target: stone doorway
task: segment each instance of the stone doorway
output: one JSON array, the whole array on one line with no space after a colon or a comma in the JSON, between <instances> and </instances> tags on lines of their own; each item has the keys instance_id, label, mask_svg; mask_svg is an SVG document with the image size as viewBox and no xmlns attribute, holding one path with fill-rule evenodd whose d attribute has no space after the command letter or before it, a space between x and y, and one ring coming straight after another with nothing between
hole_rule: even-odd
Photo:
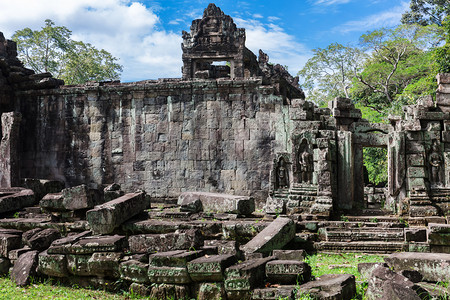
<instances>
[{"instance_id":1,"label":"stone doorway","mask_svg":"<svg viewBox=\"0 0 450 300\"><path fill-rule=\"evenodd\" d=\"M386 202L388 175L388 162L387 147L363 147L363 162L364 194L363 209L383 209Z\"/></svg>"}]
</instances>

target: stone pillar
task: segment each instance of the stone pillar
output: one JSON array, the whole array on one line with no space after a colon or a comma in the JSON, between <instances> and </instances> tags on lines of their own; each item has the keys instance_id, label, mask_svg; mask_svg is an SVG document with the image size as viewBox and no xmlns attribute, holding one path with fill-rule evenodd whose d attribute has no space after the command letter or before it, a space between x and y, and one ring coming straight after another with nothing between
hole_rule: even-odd
<instances>
[{"instance_id":1,"label":"stone pillar","mask_svg":"<svg viewBox=\"0 0 450 300\"><path fill-rule=\"evenodd\" d=\"M21 118L21 114L16 112L10 112L1 114L2 136L0 143L0 187L5 188L19 186L20 182L19 148L19 133Z\"/></svg>"},{"instance_id":2,"label":"stone pillar","mask_svg":"<svg viewBox=\"0 0 450 300\"><path fill-rule=\"evenodd\" d=\"M349 210L353 208L354 200L354 162L353 139L353 133L346 131L338 131L338 194L337 205L339 209Z\"/></svg>"},{"instance_id":3,"label":"stone pillar","mask_svg":"<svg viewBox=\"0 0 450 300\"><path fill-rule=\"evenodd\" d=\"M399 201L406 197L405 186L406 173L405 150L405 136L403 132L394 132L389 134L388 143L388 196L386 200L386 206L390 208L397 208L397 204L399 204ZM423 181L418 183L424 185L425 187L425 183Z\"/></svg>"}]
</instances>

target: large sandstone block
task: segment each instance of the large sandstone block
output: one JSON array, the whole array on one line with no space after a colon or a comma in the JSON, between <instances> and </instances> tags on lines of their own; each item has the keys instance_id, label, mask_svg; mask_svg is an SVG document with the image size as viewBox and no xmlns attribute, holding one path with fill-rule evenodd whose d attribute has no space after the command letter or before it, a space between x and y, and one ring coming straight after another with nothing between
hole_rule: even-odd
<instances>
[{"instance_id":1,"label":"large sandstone block","mask_svg":"<svg viewBox=\"0 0 450 300\"><path fill-rule=\"evenodd\" d=\"M16 211L21 209L25 207L34 205L35 197L33 191L29 189L17 188L10 189L0 189L0 209L0 213ZM6 191L6 193L1 193L6 190L10 190L11 192Z\"/></svg>"},{"instance_id":2,"label":"large sandstone block","mask_svg":"<svg viewBox=\"0 0 450 300\"><path fill-rule=\"evenodd\" d=\"M177 250L199 249L203 244L203 237L200 231L195 229L189 230L181 230L173 233L161 234L143 234L130 236L128 240L130 251L133 253L146 253L163 252Z\"/></svg>"},{"instance_id":3,"label":"large sandstone block","mask_svg":"<svg viewBox=\"0 0 450 300\"><path fill-rule=\"evenodd\" d=\"M45 251L39 254L38 271L42 274L53 277L67 277L69 274L67 268L67 263L66 256L62 254L49 254Z\"/></svg>"},{"instance_id":4,"label":"large sandstone block","mask_svg":"<svg viewBox=\"0 0 450 300\"><path fill-rule=\"evenodd\" d=\"M388 268L382 267L376 267L373 271L369 280L368 284L368 288L366 294L367 300L398 299L404 299L417 300L421 299L417 294L414 289L414 283L407 278L399 274L395 273Z\"/></svg>"},{"instance_id":5,"label":"large sandstone block","mask_svg":"<svg viewBox=\"0 0 450 300\"><path fill-rule=\"evenodd\" d=\"M25 178L23 179L22 180L22 186L28 189L32 189L35 194L36 200L40 200L46 195L50 193L57 193L61 192L62 189L64 189L64 183L59 181L40 179Z\"/></svg>"},{"instance_id":6,"label":"large sandstone block","mask_svg":"<svg viewBox=\"0 0 450 300\"><path fill-rule=\"evenodd\" d=\"M262 253L266 255L270 254L273 250L281 248L291 241L295 236L296 227L294 223L291 219L279 217L271 223L262 231L245 245L241 248L244 252L251 253L257 252Z\"/></svg>"},{"instance_id":7,"label":"large sandstone block","mask_svg":"<svg viewBox=\"0 0 450 300\"><path fill-rule=\"evenodd\" d=\"M192 251L176 250L178 251L161 252L150 255L149 260L148 277L151 283L179 284L187 284L191 282L187 267L188 262L199 257L202 253L202 251Z\"/></svg>"},{"instance_id":8,"label":"large sandstone block","mask_svg":"<svg viewBox=\"0 0 450 300\"><path fill-rule=\"evenodd\" d=\"M311 274L311 269L309 265L305 262L300 261L284 260L275 260L267 263L266 268L266 275L270 283L291 284L303 283L310 280Z\"/></svg>"},{"instance_id":9,"label":"large sandstone block","mask_svg":"<svg viewBox=\"0 0 450 300\"><path fill-rule=\"evenodd\" d=\"M130 260L128 261L122 262L119 267L120 278L123 280L131 281L135 283L148 283L150 282L148 276L147 271L148 273L148 263L141 262L137 260Z\"/></svg>"},{"instance_id":10,"label":"large sandstone block","mask_svg":"<svg viewBox=\"0 0 450 300\"><path fill-rule=\"evenodd\" d=\"M211 256L206 256L193 260L187 264L187 267L189 274L193 281L200 282L216 282L223 281L224 277L224 270L238 261L234 255L213 255Z\"/></svg>"},{"instance_id":11,"label":"large sandstone block","mask_svg":"<svg viewBox=\"0 0 450 300\"><path fill-rule=\"evenodd\" d=\"M251 259L230 267L225 270L225 279L224 283L228 299L248 299L251 291L263 285L265 277L265 267L268 262L274 260L274 257L266 257L268 258Z\"/></svg>"},{"instance_id":12,"label":"large sandstone block","mask_svg":"<svg viewBox=\"0 0 450 300\"><path fill-rule=\"evenodd\" d=\"M67 188L62 191L63 197L63 207L68 210L72 210L89 209L94 207L95 205L100 204L101 198L100 200L100 195L98 190L89 189L86 185L74 186L76 187Z\"/></svg>"},{"instance_id":13,"label":"large sandstone block","mask_svg":"<svg viewBox=\"0 0 450 300\"><path fill-rule=\"evenodd\" d=\"M395 253L385 258L386 263L395 271L408 270L415 270L422 274L424 280L432 282L446 282L450 277L450 254L438 253L410 253L404 252L402 253Z\"/></svg>"},{"instance_id":14,"label":"large sandstone block","mask_svg":"<svg viewBox=\"0 0 450 300\"><path fill-rule=\"evenodd\" d=\"M57 230L52 228L48 228L46 229L40 230L25 239L25 234L26 236L27 232L24 233L24 241L31 249L41 251L47 249L52 243L54 241L60 238L61 236L60 232Z\"/></svg>"},{"instance_id":15,"label":"large sandstone block","mask_svg":"<svg viewBox=\"0 0 450 300\"><path fill-rule=\"evenodd\" d=\"M115 228L119 227L122 223L138 214L150 206L150 202L147 198L144 192L140 192L136 193L131 193L95 207L95 208L86 212L86 217L92 230L96 234L108 234L114 231Z\"/></svg>"},{"instance_id":16,"label":"large sandstone block","mask_svg":"<svg viewBox=\"0 0 450 300\"><path fill-rule=\"evenodd\" d=\"M38 263L38 251L30 251L21 255L15 263L11 273L11 278L17 286L25 286L29 284L31 277L36 275L36 270Z\"/></svg>"},{"instance_id":17,"label":"large sandstone block","mask_svg":"<svg viewBox=\"0 0 450 300\"><path fill-rule=\"evenodd\" d=\"M15 249L20 248L22 239L20 235L10 234L4 233L0 233L0 257L8 258L8 254L11 250Z\"/></svg>"},{"instance_id":18,"label":"large sandstone block","mask_svg":"<svg viewBox=\"0 0 450 300\"><path fill-rule=\"evenodd\" d=\"M309 294L315 299L332 299L349 300L353 298L356 293L356 289L355 276L347 274L326 274L328 275L323 275L313 281L308 282L299 286L297 293L302 293Z\"/></svg>"},{"instance_id":19,"label":"large sandstone block","mask_svg":"<svg viewBox=\"0 0 450 300\"><path fill-rule=\"evenodd\" d=\"M48 250L48 254L91 254L95 252L115 252L122 251L126 246L126 237L118 235L110 236L98 236L80 237L85 235L89 233L84 232L74 239L75 242L71 243L70 241L70 237L63 239L55 241ZM67 243L63 242L67 240Z\"/></svg>"},{"instance_id":20,"label":"large sandstone block","mask_svg":"<svg viewBox=\"0 0 450 300\"><path fill-rule=\"evenodd\" d=\"M244 196L239 196L224 194L215 193L199 192L184 192L179 196L178 201L178 205L181 205L183 207L189 207L193 205L191 203L198 201L201 201L202 207L204 212L225 213L231 213L235 214L246 215L250 214L254 211L255 207L255 203L253 198Z\"/></svg>"}]
</instances>

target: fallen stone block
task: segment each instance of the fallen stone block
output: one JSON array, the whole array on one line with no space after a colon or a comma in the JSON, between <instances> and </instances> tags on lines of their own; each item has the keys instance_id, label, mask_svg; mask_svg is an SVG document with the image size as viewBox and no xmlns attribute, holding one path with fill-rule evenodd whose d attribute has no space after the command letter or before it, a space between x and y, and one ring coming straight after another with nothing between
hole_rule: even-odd
<instances>
[{"instance_id":1,"label":"fallen stone block","mask_svg":"<svg viewBox=\"0 0 450 300\"><path fill-rule=\"evenodd\" d=\"M51 245L53 241L58 239L62 236L58 230L52 228L48 228L46 229L40 230L32 234L30 237L24 238L24 241L31 249L41 251L46 249ZM25 237L26 233L24 233Z\"/></svg>"},{"instance_id":2,"label":"fallen stone block","mask_svg":"<svg viewBox=\"0 0 450 300\"><path fill-rule=\"evenodd\" d=\"M238 264L230 267L225 270L225 280L224 282L228 300L235 299L249 298L252 290L259 287L264 284L265 272L265 267L268 262L274 260L274 257L268 257L266 258L248 260Z\"/></svg>"},{"instance_id":3,"label":"fallen stone block","mask_svg":"<svg viewBox=\"0 0 450 300\"><path fill-rule=\"evenodd\" d=\"M85 237L87 237L91 235L93 233L90 231L84 231L80 233L74 233L76 234L69 235L66 237L55 240L52 242L51 246L60 246L74 243Z\"/></svg>"},{"instance_id":4,"label":"fallen stone block","mask_svg":"<svg viewBox=\"0 0 450 300\"><path fill-rule=\"evenodd\" d=\"M215 282L213 283L209 282L205 282L200 284L197 300L219 300L226 299L226 293L223 282Z\"/></svg>"},{"instance_id":5,"label":"fallen stone block","mask_svg":"<svg viewBox=\"0 0 450 300\"><path fill-rule=\"evenodd\" d=\"M283 250L275 249L277 250L273 250L272 255L276 257L277 259L282 260L290 260L303 261L306 257L306 251L302 249L300 250Z\"/></svg>"},{"instance_id":6,"label":"fallen stone block","mask_svg":"<svg viewBox=\"0 0 450 300\"><path fill-rule=\"evenodd\" d=\"M148 267L149 267L148 263L144 263L136 260L130 260L128 261L122 262L119 267L120 278L123 280L131 281L135 283L149 283L150 281L148 277Z\"/></svg>"},{"instance_id":7,"label":"fallen stone block","mask_svg":"<svg viewBox=\"0 0 450 300\"><path fill-rule=\"evenodd\" d=\"M149 287L144 284L134 282L130 285L129 290L132 295L136 295L141 297L145 297L149 296L151 291L151 287Z\"/></svg>"},{"instance_id":8,"label":"fallen stone block","mask_svg":"<svg viewBox=\"0 0 450 300\"><path fill-rule=\"evenodd\" d=\"M61 244L59 241L57 245L52 245L48 250L48 254L91 254L95 252L118 252L122 250L127 247L126 240L125 236L116 235L112 236L92 236L80 238L78 241L73 244L70 243L66 244Z\"/></svg>"},{"instance_id":9,"label":"fallen stone block","mask_svg":"<svg viewBox=\"0 0 450 300\"><path fill-rule=\"evenodd\" d=\"M1 192L7 190L12 192L10 195L7 191L5 196L0 195L0 213L10 212L17 211L25 207L35 205L35 196L32 190L28 189L18 188L13 188L9 189L0 189Z\"/></svg>"},{"instance_id":10,"label":"fallen stone block","mask_svg":"<svg viewBox=\"0 0 450 300\"><path fill-rule=\"evenodd\" d=\"M374 269L380 266L384 267L388 267L386 263L359 263L358 266L358 271L361 275L361 276L364 280L368 280L370 277Z\"/></svg>"},{"instance_id":11,"label":"fallen stone block","mask_svg":"<svg viewBox=\"0 0 450 300\"><path fill-rule=\"evenodd\" d=\"M113 184L106 186L103 191L104 197L104 201L107 202L111 201L124 195L124 193L121 189L120 185L115 183Z\"/></svg>"},{"instance_id":12,"label":"fallen stone block","mask_svg":"<svg viewBox=\"0 0 450 300\"><path fill-rule=\"evenodd\" d=\"M91 273L88 266L88 262L92 255L92 254L79 255L77 254L68 254L66 255L67 261L67 267L68 271L71 275L80 276L89 276L92 274Z\"/></svg>"},{"instance_id":13,"label":"fallen stone block","mask_svg":"<svg viewBox=\"0 0 450 300\"><path fill-rule=\"evenodd\" d=\"M67 263L66 256L62 254L48 254L47 251L42 251L44 252L39 253L38 260L38 272L45 275L53 277L68 277L69 273L67 267Z\"/></svg>"},{"instance_id":14,"label":"fallen stone block","mask_svg":"<svg viewBox=\"0 0 450 300\"><path fill-rule=\"evenodd\" d=\"M381 267L376 267L373 271L369 280L368 284L368 288L366 294L367 300L386 299L406 299L417 300L421 299L417 294L414 289L414 284L407 278L390 270L389 268Z\"/></svg>"},{"instance_id":15,"label":"fallen stone block","mask_svg":"<svg viewBox=\"0 0 450 300\"><path fill-rule=\"evenodd\" d=\"M8 274L9 270L11 264L9 259L5 258L0 258L0 276L3 276Z\"/></svg>"},{"instance_id":16,"label":"fallen stone block","mask_svg":"<svg viewBox=\"0 0 450 300\"><path fill-rule=\"evenodd\" d=\"M388 265L391 268L395 271L408 270L415 270L422 274L424 280L431 282L446 282L450 277L450 254L438 253L410 253L404 252L402 253L395 253L385 257L385 261Z\"/></svg>"},{"instance_id":17,"label":"fallen stone block","mask_svg":"<svg viewBox=\"0 0 450 300\"><path fill-rule=\"evenodd\" d=\"M205 240L204 242L204 246L209 247L216 247L217 249L217 254L222 255L230 254L231 255L236 255L238 252L238 246L236 242L237 241L217 240Z\"/></svg>"},{"instance_id":18,"label":"fallen stone block","mask_svg":"<svg viewBox=\"0 0 450 300\"><path fill-rule=\"evenodd\" d=\"M279 217L271 223L261 232L257 236L251 240L241 248L242 251L250 253L257 252L262 253L265 255L269 255L273 250L281 248L291 241L295 236L295 229L296 231L295 223L291 219Z\"/></svg>"},{"instance_id":19,"label":"fallen stone block","mask_svg":"<svg viewBox=\"0 0 450 300\"><path fill-rule=\"evenodd\" d=\"M92 254L87 263L88 268L91 276L105 277L114 278L120 278L119 268L120 260L123 256L123 252L97 252Z\"/></svg>"},{"instance_id":20,"label":"fallen stone block","mask_svg":"<svg viewBox=\"0 0 450 300\"><path fill-rule=\"evenodd\" d=\"M253 198L244 196L239 196L224 194L215 193L199 192L184 192L179 196L178 201L178 205L185 207L189 206L193 202L200 200L202 205L203 211L205 212L224 213L228 213L244 215L248 215L254 212L255 207L255 203Z\"/></svg>"},{"instance_id":21,"label":"fallen stone block","mask_svg":"<svg viewBox=\"0 0 450 300\"><path fill-rule=\"evenodd\" d=\"M309 265L305 262L300 261L284 260L274 260L276 261L271 261L266 264L266 275L269 282L272 283L287 284L285 285L293 284L304 283L310 280L311 276L311 269Z\"/></svg>"},{"instance_id":22,"label":"fallen stone block","mask_svg":"<svg viewBox=\"0 0 450 300\"><path fill-rule=\"evenodd\" d=\"M36 197L36 200L40 200L46 195L52 193L57 193L61 192L62 189L64 189L64 183L59 181L40 179L24 178L21 185L25 188L33 190L34 193Z\"/></svg>"},{"instance_id":23,"label":"fallen stone block","mask_svg":"<svg viewBox=\"0 0 450 300\"><path fill-rule=\"evenodd\" d=\"M146 234L130 236L128 240L130 251L133 253L145 253L164 252L178 250L199 249L203 244L203 237L200 231L192 229L193 230L181 230L173 233L161 234Z\"/></svg>"},{"instance_id":24,"label":"fallen stone block","mask_svg":"<svg viewBox=\"0 0 450 300\"><path fill-rule=\"evenodd\" d=\"M187 267L188 262L192 261L202 255L202 251L192 251L176 250L178 251L173 251L157 253L149 256L149 262L148 275L150 282L155 283L180 284L186 284L191 282L191 278L189 275Z\"/></svg>"},{"instance_id":25,"label":"fallen stone block","mask_svg":"<svg viewBox=\"0 0 450 300\"><path fill-rule=\"evenodd\" d=\"M213 255L211 256L207 256L201 257L191 261L187 265L187 269L192 280L196 282L216 282L223 281L224 277L224 270L237 262L236 256L232 255Z\"/></svg>"},{"instance_id":26,"label":"fallen stone block","mask_svg":"<svg viewBox=\"0 0 450 300\"><path fill-rule=\"evenodd\" d=\"M12 270L11 274L11 278L16 285L21 286L25 286L30 284L30 278L37 274L36 270L38 263L38 251L30 251L21 255L16 262Z\"/></svg>"},{"instance_id":27,"label":"fallen stone block","mask_svg":"<svg viewBox=\"0 0 450 300\"><path fill-rule=\"evenodd\" d=\"M281 300L279 299L288 300L293 300L294 296L295 286L278 286L280 287L255 289L253 292L252 296L252 300Z\"/></svg>"},{"instance_id":28,"label":"fallen stone block","mask_svg":"<svg viewBox=\"0 0 450 300\"><path fill-rule=\"evenodd\" d=\"M151 293L149 298L152 299L190 299L190 290L189 286L185 285L160 284L162 285L154 285L152 288Z\"/></svg>"},{"instance_id":29,"label":"fallen stone block","mask_svg":"<svg viewBox=\"0 0 450 300\"><path fill-rule=\"evenodd\" d=\"M11 250L20 248L22 239L20 235L10 234L0 233L0 257L8 258L8 254Z\"/></svg>"},{"instance_id":30,"label":"fallen stone block","mask_svg":"<svg viewBox=\"0 0 450 300\"><path fill-rule=\"evenodd\" d=\"M150 207L150 202L143 191L136 193L131 193L95 207L95 208L86 212L86 217L92 230L96 234L107 234L111 233L124 222Z\"/></svg>"},{"instance_id":31,"label":"fallen stone block","mask_svg":"<svg viewBox=\"0 0 450 300\"><path fill-rule=\"evenodd\" d=\"M66 210L63 203L64 199L62 192L58 193L51 193L47 194L40 200L39 205L44 211L62 211Z\"/></svg>"},{"instance_id":32,"label":"fallen stone block","mask_svg":"<svg viewBox=\"0 0 450 300\"><path fill-rule=\"evenodd\" d=\"M303 294L309 294L315 299L334 299L349 300L353 298L356 293L356 286L355 279L354 275L344 274L326 274L328 275L323 275L313 281L308 282L299 286L297 292L297 296Z\"/></svg>"},{"instance_id":33,"label":"fallen stone block","mask_svg":"<svg viewBox=\"0 0 450 300\"><path fill-rule=\"evenodd\" d=\"M63 202L62 204L65 209L69 210L73 210L88 209L92 208L96 205L100 204L101 200L101 196L99 190L90 189L85 185L79 185L79 186L68 188L62 190L63 198Z\"/></svg>"},{"instance_id":34,"label":"fallen stone block","mask_svg":"<svg viewBox=\"0 0 450 300\"><path fill-rule=\"evenodd\" d=\"M425 291L424 294L429 296L428 300L429 299L450 299L450 287L444 285L447 285L444 283L436 283L420 282L416 284L421 290ZM421 298L424 299L424 297Z\"/></svg>"}]
</instances>

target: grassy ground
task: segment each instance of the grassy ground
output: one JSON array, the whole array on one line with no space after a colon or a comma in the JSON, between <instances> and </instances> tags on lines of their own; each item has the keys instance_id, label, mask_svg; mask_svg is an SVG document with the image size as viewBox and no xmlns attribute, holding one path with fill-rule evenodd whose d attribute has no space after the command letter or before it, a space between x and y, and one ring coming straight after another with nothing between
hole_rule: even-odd
<instances>
[{"instance_id":1,"label":"grassy ground","mask_svg":"<svg viewBox=\"0 0 450 300\"><path fill-rule=\"evenodd\" d=\"M107 299L123 300L131 298L127 295L113 294L101 291L74 288L57 285L53 285L49 282L39 283L35 283L26 288L17 287L11 282L9 278L0 278L0 300L38 299ZM310 256L308 256L306 260L311 267L313 276L318 277L325 274L351 274L355 275L357 282L362 280L357 268L358 263L367 262L383 262L383 256L351 253L333 254L320 253ZM364 291L366 285L363 283L357 283L357 295L354 299L363 299ZM306 300L311 298L305 295L302 299ZM136 299L136 297L130 297Z\"/></svg>"},{"instance_id":2,"label":"grassy ground","mask_svg":"<svg viewBox=\"0 0 450 300\"><path fill-rule=\"evenodd\" d=\"M121 295L95 290L91 290L67 287L57 285L53 285L47 282L41 283L34 283L27 287L17 287L8 277L0 277L0 298L1 300L50 299L59 300L74 299L104 299L108 300L110 299L119 300L130 299Z\"/></svg>"}]
</instances>

